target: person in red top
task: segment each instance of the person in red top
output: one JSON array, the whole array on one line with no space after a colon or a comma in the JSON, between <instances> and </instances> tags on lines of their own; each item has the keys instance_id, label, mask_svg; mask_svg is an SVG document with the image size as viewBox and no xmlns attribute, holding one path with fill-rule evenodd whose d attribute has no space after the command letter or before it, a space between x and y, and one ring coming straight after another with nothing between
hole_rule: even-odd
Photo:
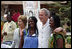
<instances>
[{"instance_id":1,"label":"person in red top","mask_svg":"<svg viewBox=\"0 0 72 49\"><path fill-rule=\"evenodd\" d=\"M17 22L17 20L20 15L20 13L18 12L13 11L12 19L16 22Z\"/></svg>"}]
</instances>

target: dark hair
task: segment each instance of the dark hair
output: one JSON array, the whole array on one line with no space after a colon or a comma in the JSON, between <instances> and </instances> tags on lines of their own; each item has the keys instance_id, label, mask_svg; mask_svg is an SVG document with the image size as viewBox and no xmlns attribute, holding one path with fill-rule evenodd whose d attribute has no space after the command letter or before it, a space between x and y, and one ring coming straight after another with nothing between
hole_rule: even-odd
<instances>
[{"instance_id":1,"label":"dark hair","mask_svg":"<svg viewBox=\"0 0 72 49\"><path fill-rule=\"evenodd\" d=\"M10 21L8 19L12 20L11 12L9 10L7 13L7 20Z\"/></svg>"},{"instance_id":2,"label":"dark hair","mask_svg":"<svg viewBox=\"0 0 72 49\"><path fill-rule=\"evenodd\" d=\"M69 20L67 23L68 27L69 26L71 25Z\"/></svg>"},{"instance_id":3,"label":"dark hair","mask_svg":"<svg viewBox=\"0 0 72 49\"><path fill-rule=\"evenodd\" d=\"M55 15L51 16L53 17L54 23L55 25L53 26L57 27L55 28L60 27L60 20L59 16Z\"/></svg>"},{"instance_id":4,"label":"dark hair","mask_svg":"<svg viewBox=\"0 0 72 49\"><path fill-rule=\"evenodd\" d=\"M52 16L57 14L53 11L51 13Z\"/></svg>"},{"instance_id":5,"label":"dark hair","mask_svg":"<svg viewBox=\"0 0 72 49\"><path fill-rule=\"evenodd\" d=\"M35 30L37 30L37 33L36 33L38 36L38 30L37 25L37 21L36 17L32 16L28 18L31 19L34 21L35 25ZM30 26L28 24L28 29L30 29Z\"/></svg>"}]
</instances>

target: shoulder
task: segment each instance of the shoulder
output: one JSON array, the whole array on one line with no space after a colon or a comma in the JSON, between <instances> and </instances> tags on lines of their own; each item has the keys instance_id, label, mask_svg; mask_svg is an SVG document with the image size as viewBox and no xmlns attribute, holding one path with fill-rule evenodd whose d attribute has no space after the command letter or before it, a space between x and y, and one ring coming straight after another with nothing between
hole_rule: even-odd
<instances>
[{"instance_id":1,"label":"shoulder","mask_svg":"<svg viewBox=\"0 0 72 49\"><path fill-rule=\"evenodd\" d=\"M5 22L4 25L8 24L8 22Z\"/></svg>"},{"instance_id":2,"label":"shoulder","mask_svg":"<svg viewBox=\"0 0 72 49\"><path fill-rule=\"evenodd\" d=\"M15 36L19 34L19 28L17 28L14 30L14 34Z\"/></svg>"},{"instance_id":3,"label":"shoulder","mask_svg":"<svg viewBox=\"0 0 72 49\"><path fill-rule=\"evenodd\" d=\"M42 24L42 22L38 19L37 23L38 25Z\"/></svg>"},{"instance_id":4,"label":"shoulder","mask_svg":"<svg viewBox=\"0 0 72 49\"><path fill-rule=\"evenodd\" d=\"M28 29L24 29L23 33L24 31L24 35L25 37L28 33Z\"/></svg>"},{"instance_id":5,"label":"shoulder","mask_svg":"<svg viewBox=\"0 0 72 49\"><path fill-rule=\"evenodd\" d=\"M64 37L60 34L59 34L55 37L58 39L62 39Z\"/></svg>"},{"instance_id":6,"label":"shoulder","mask_svg":"<svg viewBox=\"0 0 72 49\"><path fill-rule=\"evenodd\" d=\"M14 29L17 30L19 30L19 28Z\"/></svg>"},{"instance_id":7,"label":"shoulder","mask_svg":"<svg viewBox=\"0 0 72 49\"><path fill-rule=\"evenodd\" d=\"M17 28L13 31L16 32L20 31L19 30L19 28Z\"/></svg>"},{"instance_id":8,"label":"shoulder","mask_svg":"<svg viewBox=\"0 0 72 49\"><path fill-rule=\"evenodd\" d=\"M29 31L27 30L29 29L24 29L24 31L23 32Z\"/></svg>"},{"instance_id":9,"label":"shoulder","mask_svg":"<svg viewBox=\"0 0 72 49\"><path fill-rule=\"evenodd\" d=\"M11 21L11 23L16 24L14 21Z\"/></svg>"},{"instance_id":10,"label":"shoulder","mask_svg":"<svg viewBox=\"0 0 72 49\"><path fill-rule=\"evenodd\" d=\"M4 29L5 26L5 29L8 25L8 22L5 22L3 26Z\"/></svg>"}]
</instances>

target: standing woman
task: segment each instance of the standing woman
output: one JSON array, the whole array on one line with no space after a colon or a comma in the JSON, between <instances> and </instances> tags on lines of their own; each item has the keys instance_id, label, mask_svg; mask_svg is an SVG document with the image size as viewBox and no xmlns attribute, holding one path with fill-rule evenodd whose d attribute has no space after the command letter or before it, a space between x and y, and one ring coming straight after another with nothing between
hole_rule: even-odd
<instances>
[{"instance_id":1,"label":"standing woman","mask_svg":"<svg viewBox=\"0 0 72 49\"><path fill-rule=\"evenodd\" d=\"M37 25L37 19L34 17L30 17L28 21L28 25L27 36L24 37L24 41L23 48L38 48L38 31L36 23ZM24 30L24 32L25 32L25 31Z\"/></svg>"},{"instance_id":2,"label":"standing woman","mask_svg":"<svg viewBox=\"0 0 72 49\"><path fill-rule=\"evenodd\" d=\"M52 32L53 36L49 39L51 39L49 42L49 47L52 48L64 48L65 46L65 40L64 39L65 33L64 29L60 27L60 18L57 16L55 15L51 17L50 20L50 27L52 28Z\"/></svg>"},{"instance_id":3,"label":"standing woman","mask_svg":"<svg viewBox=\"0 0 72 49\"><path fill-rule=\"evenodd\" d=\"M14 48L22 48L23 46L23 41L20 40L23 40L23 30L25 29L27 21L27 17L22 15L18 17L18 27L20 28L15 29L14 34L14 41L15 43L13 45Z\"/></svg>"}]
</instances>

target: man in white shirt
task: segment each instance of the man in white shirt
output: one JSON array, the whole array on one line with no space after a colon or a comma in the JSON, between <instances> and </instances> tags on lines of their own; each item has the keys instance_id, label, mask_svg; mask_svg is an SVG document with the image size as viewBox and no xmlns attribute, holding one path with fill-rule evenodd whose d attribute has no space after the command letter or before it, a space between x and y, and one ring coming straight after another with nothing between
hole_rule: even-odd
<instances>
[{"instance_id":1,"label":"man in white shirt","mask_svg":"<svg viewBox=\"0 0 72 49\"><path fill-rule=\"evenodd\" d=\"M15 22L13 21L12 20L11 16L8 12L7 18L8 22L5 23L3 27L2 33L3 37L3 42L8 41L12 41L13 39L13 33L17 26Z\"/></svg>"},{"instance_id":2,"label":"man in white shirt","mask_svg":"<svg viewBox=\"0 0 72 49\"><path fill-rule=\"evenodd\" d=\"M40 10L39 13L39 17L40 21L39 19L37 25L39 33L38 38L38 48L48 48L48 40L51 34L51 29L49 25L49 23L50 11L44 8Z\"/></svg>"}]
</instances>

